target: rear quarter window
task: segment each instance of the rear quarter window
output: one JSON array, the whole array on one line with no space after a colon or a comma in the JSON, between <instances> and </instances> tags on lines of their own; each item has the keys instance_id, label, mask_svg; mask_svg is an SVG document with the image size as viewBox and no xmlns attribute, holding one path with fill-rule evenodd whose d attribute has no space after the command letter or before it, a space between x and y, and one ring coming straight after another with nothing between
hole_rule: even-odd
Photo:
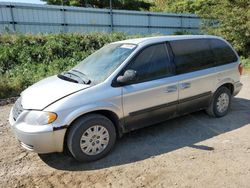
<instances>
[{"instance_id":1,"label":"rear quarter window","mask_svg":"<svg viewBox=\"0 0 250 188\"><path fill-rule=\"evenodd\" d=\"M238 59L235 53L232 49L227 43L222 40L218 39L210 39L210 43L211 49L214 55L216 65L224 65L230 63L236 62Z\"/></svg>"}]
</instances>

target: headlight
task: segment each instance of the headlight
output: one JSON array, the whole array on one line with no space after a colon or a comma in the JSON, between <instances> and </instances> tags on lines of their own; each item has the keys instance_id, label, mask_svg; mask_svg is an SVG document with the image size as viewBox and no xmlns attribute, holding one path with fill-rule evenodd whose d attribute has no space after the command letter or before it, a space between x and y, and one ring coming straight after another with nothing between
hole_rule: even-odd
<instances>
[{"instance_id":1,"label":"headlight","mask_svg":"<svg viewBox=\"0 0 250 188\"><path fill-rule=\"evenodd\" d=\"M53 122L57 119L57 114L55 113L50 112L36 111L31 111L24 117L24 121L28 124L33 125L44 125L49 124Z\"/></svg>"}]
</instances>

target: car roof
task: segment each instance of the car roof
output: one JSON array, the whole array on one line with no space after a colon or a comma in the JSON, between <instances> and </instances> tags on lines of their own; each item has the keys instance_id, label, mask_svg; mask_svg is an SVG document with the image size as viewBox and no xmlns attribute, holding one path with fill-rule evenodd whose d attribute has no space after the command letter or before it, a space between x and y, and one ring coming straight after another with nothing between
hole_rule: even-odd
<instances>
[{"instance_id":1,"label":"car roof","mask_svg":"<svg viewBox=\"0 0 250 188\"><path fill-rule=\"evenodd\" d=\"M166 36L161 36L151 37L139 38L131 39L115 42L116 43L126 43L139 45L139 44L141 45L160 42L169 41L179 40L188 39L199 39L214 38L223 39L221 38L216 36L208 35L168 35Z\"/></svg>"}]
</instances>

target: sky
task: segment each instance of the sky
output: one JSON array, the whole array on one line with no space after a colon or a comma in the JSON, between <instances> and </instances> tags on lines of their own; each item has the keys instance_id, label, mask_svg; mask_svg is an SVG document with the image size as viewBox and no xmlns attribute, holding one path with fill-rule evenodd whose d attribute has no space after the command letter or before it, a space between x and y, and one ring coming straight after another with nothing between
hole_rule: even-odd
<instances>
[{"instance_id":1,"label":"sky","mask_svg":"<svg viewBox=\"0 0 250 188\"><path fill-rule=\"evenodd\" d=\"M45 3L40 0L0 0L0 2L14 2L27 3L41 4L43 4Z\"/></svg>"}]
</instances>

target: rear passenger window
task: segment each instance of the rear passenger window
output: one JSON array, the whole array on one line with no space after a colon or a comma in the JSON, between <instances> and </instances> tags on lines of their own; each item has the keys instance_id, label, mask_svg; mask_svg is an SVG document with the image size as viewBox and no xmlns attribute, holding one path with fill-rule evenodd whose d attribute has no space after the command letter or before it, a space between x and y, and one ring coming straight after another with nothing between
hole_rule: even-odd
<instances>
[{"instance_id":1,"label":"rear passenger window","mask_svg":"<svg viewBox=\"0 0 250 188\"><path fill-rule=\"evenodd\" d=\"M140 82L152 80L168 76L174 74L174 68L170 61L167 51L167 48L165 43L161 43L163 44L158 44L150 46L142 50L132 61L127 67L126 70L131 69L137 71L137 83Z\"/></svg>"},{"instance_id":2,"label":"rear passenger window","mask_svg":"<svg viewBox=\"0 0 250 188\"><path fill-rule=\"evenodd\" d=\"M181 40L171 41L170 44L172 48L174 55L174 61L176 65L176 73L179 74L186 73L194 71L196 71L208 68L215 66L214 63L212 51L210 50L209 41L206 39L188 39L184 40Z\"/></svg>"},{"instance_id":3,"label":"rear passenger window","mask_svg":"<svg viewBox=\"0 0 250 188\"><path fill-rule=\"evenodd\" d=\"M210 39L210 43L213 54L214 54L215 60L216 65L222 65L230 63L235 62L237 61L237 57L235 53L228 44L227 45L224 41L217 39Z\"/></svg>"}]
</instances>

